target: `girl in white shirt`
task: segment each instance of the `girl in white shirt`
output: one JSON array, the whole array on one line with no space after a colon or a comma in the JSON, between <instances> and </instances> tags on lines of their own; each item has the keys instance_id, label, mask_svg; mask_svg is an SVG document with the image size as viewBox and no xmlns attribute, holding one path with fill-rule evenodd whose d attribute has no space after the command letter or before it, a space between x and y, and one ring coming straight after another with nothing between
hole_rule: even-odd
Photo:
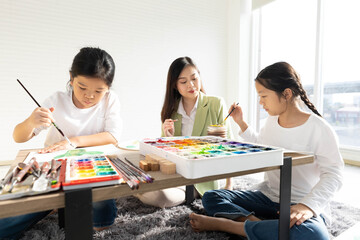
<instances>
[{"instance_id":1,"label":"girl in white shirt","mask_svg":"<svg viewBox=\"0 0 360 240\"><path fill-rule=\"evenodd\" d=\"M70 72L70 79L67 92L57 92L44 101L41 108L36 108L26 120L15 127L13 134L15 142L26 142L39 133L41 130L50 128L45 143L45 148L40 152L51 152L70 148L69 144L51 123L56 121L56 124L70 140L74 144L79 147L84 147L111 144L117 144L122 130L122 122L120 116L120 104L117 96L114 92L110 91L115 72L115 65L110 55L103 50L96 48L83 48L80 52L74 59Z\"/></svg>"},{"instance_id":2,"label":"girl in white shirt","mask_svg":"<svg viewBox=\"0 0 360 240\"><path fill-rule=\"evenodd\" d=\"M335 133L328 123L323 119L314 106L309 100L301 84L299 76L289 64L284 62L278 62L263 69L255 79L255 87L260 98L259 102L270 115L260 133L256 134L244 121L241 107L233 104L230 109L235 108L231 116L241 129L240 136L248 141L281 147L287 149L310 152L314 154L314 163L300 166L292 167L292 180L290 226L290 239L329 239L326 227L330 220L329 211L329 202L342 185L342 176L343 162L339 152L338 141ZM203 197L203 204L208 216L200 215L193 213L189 216L192 228L196 231L223 231L248 237L248 239L278 239L279 184L279 169L265 173L265 181L257 186L255 191L238 191L216 190L205 193ZM301 110L298 104L299 97L313 113L308 113Z\"/></svg>"},{"instance_id":3,"label":"girl in white shirt","mask_svg":"<svg viewBox=\"0 0 360 240\"><path fill-rule=\"evenodd\" d=\"M51 123L55 121L57 125L69 138L72 143L79 147L83 147L110 144L117 144L122 130L122 124L120 116L120 104L117 95L110 90L113 80L115 72L115 65L111 56L105 51L98 48L94 48L87 47L81 49L74 59L70 71L70 79L67 92L58 92L46 99L41 108L36 108L26 120L16 126L13 133L14 140L17 142L26 142L39 133L41 130L50 128L45 143L45 148L40 151L42 153L51 152L70 148L70 144L66 141L58 131ZM33 225L51 212L45 211L2 219L0 219L0 238L13 239L19 238L22 232ZM117 211L115 199L93 203L93 225L95 230L102 230L107 228L114 223Z\"/></svg>"}]
</instances>

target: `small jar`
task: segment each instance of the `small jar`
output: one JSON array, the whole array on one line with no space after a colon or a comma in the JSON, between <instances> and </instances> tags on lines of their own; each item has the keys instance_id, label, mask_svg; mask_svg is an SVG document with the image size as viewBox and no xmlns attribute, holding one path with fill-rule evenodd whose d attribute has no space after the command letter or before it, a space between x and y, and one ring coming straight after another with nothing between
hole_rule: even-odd
<instances>
[{"instance_id":1,"label":"small jar","mask_svg":"<svg viewBox=\"0 0 360 240\"><path fill-rule=\"evenodd\" d=\"M226 129L225 125L209 125L207 129L207 135L212 136L216 136L224 138L226 138L226 133L227 129Z\"/></svg>"}]
</instances>

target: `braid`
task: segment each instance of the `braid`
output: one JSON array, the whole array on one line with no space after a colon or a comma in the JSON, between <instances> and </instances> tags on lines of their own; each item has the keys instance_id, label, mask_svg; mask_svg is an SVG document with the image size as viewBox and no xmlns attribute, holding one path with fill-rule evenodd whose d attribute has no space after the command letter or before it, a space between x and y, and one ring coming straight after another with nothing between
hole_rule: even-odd
<instances>
[{"instance_id":1,"label":"braid","mask_svg":"<svg viewBox=\"0 0 360 240\"><path fill-rule=\"evenodd\" d=\"M309 100L307 95L300 82L299 81L298 89L301 100L305 103L308 108L317 115L321 117L322 117L321 115L316 108L313 103L309 102L311 101Z\"/></svg>"}]
</instances>

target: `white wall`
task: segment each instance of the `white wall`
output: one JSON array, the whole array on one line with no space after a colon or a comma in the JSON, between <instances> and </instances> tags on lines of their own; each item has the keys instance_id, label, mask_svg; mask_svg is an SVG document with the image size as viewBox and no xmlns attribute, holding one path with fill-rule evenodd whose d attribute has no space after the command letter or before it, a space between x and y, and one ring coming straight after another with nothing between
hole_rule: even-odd
<instances>
[{"instance_id":1,"label":"white wall","mask_svg":"<svg viewBox=\"0 0 360 240\"><path fill-rule=\"evenodd\" d=\"M239 25L229 25L227 21L233 21L227 17L235 1L213 0L141 0L133 1L129 0L99 1L79 0L75 1L65 0L61 1L49 0L28 1L22 0L2 0L0 4L0 84L0 102L1 116L0 128L1 136L0 140L1 152L0 160L13 160L19 149L43 147L45 133L23 144L15 143L12 138L12 131L16 124L24 120L36 106L16 81L18 77L40 103L56 90L64 90L68 78L68 72L73 58L82 46L95 46L107 50L114 59L117 68L113 88L118 94L120 98L124 123L123 140L138 139L160 135L160 113L163 101L168 67L175 58L186 55L191 57L198 63L207 94L225 97L228 105L234 100L226 98L230 89L227 80L229 72L228 65L232 58L232 53L228 51L229 37L235 37L228 33ZM231 92L232 97L237 93Z\"/></svg>"}]
</instances>

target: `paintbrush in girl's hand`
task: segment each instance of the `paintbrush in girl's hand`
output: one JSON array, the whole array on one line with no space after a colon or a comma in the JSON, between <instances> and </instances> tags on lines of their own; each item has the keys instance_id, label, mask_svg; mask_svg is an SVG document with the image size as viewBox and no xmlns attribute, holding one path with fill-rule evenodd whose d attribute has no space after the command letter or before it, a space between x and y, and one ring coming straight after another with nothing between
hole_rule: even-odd
<instances>
[{"instance_id":1,"label":"paintbrush in girl's hand","mask_svg":"<svg viewBox=\"0 0 360 240\"><path fill-rule=\"evenodd\" d=\"M65 135L57 126L53 121L52 123L53 125L66 140L70 145L71 147L75 148L77 147L73 144L71 142ZM33 100L36 103L38 107L42 107L41 106L30 93L20 81L21 80L17 79L18 82L28 94Z\"/></svg>"},{"instance_id":2,"label":"paintbrush in girl's hand","mask_svg":"<svg viewBox=\"0 0 360 240\"><path fill-rule=\"evenodd\" d=\"M232 109L225 119L224 118L223 125L227 119L232 113L235 109L235 107L232 108ZM240 103L235 104L237 105Z\"/></svg>"}]
</instances>

